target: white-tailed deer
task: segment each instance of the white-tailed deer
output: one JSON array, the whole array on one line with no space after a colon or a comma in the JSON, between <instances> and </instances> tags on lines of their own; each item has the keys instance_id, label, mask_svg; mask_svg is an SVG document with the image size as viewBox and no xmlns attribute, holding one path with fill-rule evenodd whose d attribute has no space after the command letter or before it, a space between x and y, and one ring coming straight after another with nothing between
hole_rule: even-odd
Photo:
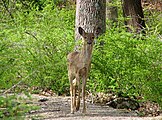
<instances>
[{"instance_id":1,"label":"white-tailed deer","mask_svg":"<svg viewBox=\"0 0 162 120\"><path fill-rule=\"evenodd\" d=\"M80 101L81 81L82 79L82 93L83 107L83 111L81 112L85 113L86 112L85 99L85 92L86 82L90 68L91 64L91 60L92 52L94 41L94 33L86 33L80 26L78 29L80 35L82 36L83 40L83 46L81 51L79 52L76 51L68 54L67 58L68 62L68 74L70 85L71 104L71 113L75 113L74 112L79 110L80 105ZM78 96L76 96L76 92L78 91Z\"/></svg>"}]
</instances>

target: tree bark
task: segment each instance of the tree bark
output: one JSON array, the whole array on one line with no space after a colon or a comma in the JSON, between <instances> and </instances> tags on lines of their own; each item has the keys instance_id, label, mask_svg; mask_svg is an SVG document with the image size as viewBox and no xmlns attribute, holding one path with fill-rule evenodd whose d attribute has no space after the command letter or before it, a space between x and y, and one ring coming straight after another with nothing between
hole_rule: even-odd
<instances>
[{"instance_id":1,"label":"tree bark","mask_svg":"<svg viewBox=\"0 0 162 120\"><path fill-rule=\"evenodd\" d=\"M82 27L86 32L95 33L95 37L97 37L99 35L97 29L98 27L101 28L100 34L104 33L106 29L106 0L77 0L76 7L76 13L75 30L75 41L77 41L81 39L81 37L79 33L78 32L78 27Z\"/></svg>"},{"instance_id":2,"label":"tree bark","mask_svg":"<svg viewBox=\"0 0 162 120\"><path fill-rule=\"evenodd\" d=\"M141 0L123 0L123 15L126 19L125 21L125 25L126 25L129 32L133 32L140 33L140 32L145 33L144 29L145 29L146 26L145 25L143 10L141 4ZM127 19L128 18L130 19Z\"/></svg>"}]
</instances>

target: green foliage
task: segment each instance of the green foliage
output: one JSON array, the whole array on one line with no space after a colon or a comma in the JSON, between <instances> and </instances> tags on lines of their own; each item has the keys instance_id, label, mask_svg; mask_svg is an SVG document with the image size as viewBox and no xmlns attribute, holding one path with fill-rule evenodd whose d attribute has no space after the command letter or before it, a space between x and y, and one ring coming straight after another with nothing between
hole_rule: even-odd
<instances>
[{"instance_id":1,"label":"green foliage","mask_svg":"<svg viewBox=\"0 0 162 120\"><path fill-rule=\"evenodd\" d=\"M146 26L146 30L147 28L149 32L147 34L153 35L154 33L154 35L161 34L162 34L162 26L161 28L162 24L162 16L161 11L159 11L155 9L151 9L147 7L145 8L144 9L145 22L147 23Z\"/></svg>"},{"instance_id":2,"label":"green foliage","mask_svg":"<svg viewBox=\"0 0 162 120\"><path fill-rule=\"evenodd\" d=\"M66 56L69 51L71 51L72 42L67 42L73 40L74 10L66 9L59 10L57 9L50 9L53 7L49 5L45 7L43 11L39 12L40 11L32 11L28 14L26 13L18 12L13 16L18 16L14 20L14 22L7 21L7 20L0 24L4 26L1 31L0 56L0 76L0 89L4 89L9 88L23 78L30 75L25 81L26 84L30 86L38 86L42 88L47 88L52 89L59 94L67 91L68 83L66 61Z\"/></svg>"},{"instance_id":3,"label":"green foliage","mask_svg":"<svg viewBox=\"0 0 162 120\"><path fill-rule=\"evenodd\" d=\"M11 95L9 96L5 96L7 97L1 96L0 97L0 119L19 119L17 118L21 119L23 118L22 115L26 115L24 114L32 110L38 109L38 107L29 105L25 103L25 99L20 97L17 97L17 95Z\"/></svg>"},{"instance_id":4,"label":"green foliage","mask_svg":"<svg viewBox=\"0 0 162 120\"><path fill-rule=\"evenodd\" d=\"M160 97L162 94L162 75L161 71L162 63L162 55L161 57L162 49L162 43L158 37L153 35L151 36L145 36L145 38L136 37L135 38L133 34L125 32L126 31L116 28L113 29L106 32L105 36L101 36L99 40L93 55L93 63L91 73L91 77L92 83L89 83L93 91L113 91L124 96L133 96L131 97L143 96L148 99L162 103L162 97ZM104 45L99 44L104 41ZM95 82L95 86L91 85Z\"/></svg>"}]
</instances>

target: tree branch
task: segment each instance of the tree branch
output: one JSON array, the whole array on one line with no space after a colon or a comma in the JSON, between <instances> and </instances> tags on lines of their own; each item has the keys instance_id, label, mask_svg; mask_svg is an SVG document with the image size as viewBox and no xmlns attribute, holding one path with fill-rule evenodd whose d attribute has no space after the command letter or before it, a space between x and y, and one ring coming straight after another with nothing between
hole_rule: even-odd
<instances>
[{"instance_id":1,"label":"tree branch","mask_svg":"<svg viewBox=\"0 0 162 120\"><path fill-rule=\"evenodd\" d=\"M5 94L12 90L13 89L17 86L23 81L29 77L31 75L37 71L35 71L33 72L25 77L26 78L22 78L22 80L21 80L16 84L14 85L10 88L6 90L3 94Z\"/></svg>"}]
</instances>

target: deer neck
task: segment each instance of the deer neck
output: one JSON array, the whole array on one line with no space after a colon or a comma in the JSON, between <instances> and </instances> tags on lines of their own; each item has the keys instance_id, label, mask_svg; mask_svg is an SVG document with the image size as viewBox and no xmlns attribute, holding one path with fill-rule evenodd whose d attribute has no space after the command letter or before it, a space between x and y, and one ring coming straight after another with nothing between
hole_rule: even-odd
<instances>
[{"instance_id":1,"label":"deer neck","mask_svg":"<svg viewBox=\"0 0 162 120\"><path fill-rule=\"evenodd\" d=\"M83 46L82 50L81 51L81 56L84 63L85 64L90 64L92 55L93 44L88 44L84 43Z\"/></svg>"}]
</instances>

